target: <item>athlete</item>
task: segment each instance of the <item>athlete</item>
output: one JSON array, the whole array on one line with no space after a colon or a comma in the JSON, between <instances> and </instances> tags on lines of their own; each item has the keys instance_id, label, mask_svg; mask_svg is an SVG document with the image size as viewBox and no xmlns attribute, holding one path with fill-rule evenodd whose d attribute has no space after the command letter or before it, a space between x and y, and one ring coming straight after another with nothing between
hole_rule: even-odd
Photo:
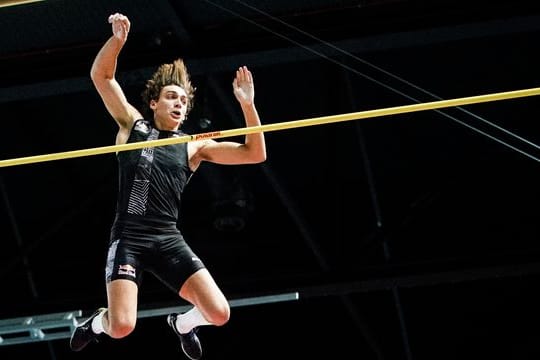
<instances>
[{"instance_id":1,"label":"athlete","mask_svg":"<svg viewBox=\"0 0 540 360\"><path fill-rule=\"evenodd\" d=\"M136 326L138 294L142 272L150 272L194 307L182 314L173 313L167 316L167 323L178 336L185 355L191 359L201 359L202 349L197 334L198 327L206 325L222 326L229 321L230 313L229 303L203 262L192 250L177 227L182 193L190 178L203 161L221 164L255 164L266 160L265 138L262 132L245 135L244 143L206 139L184 143L119 152L117 156L119 173L119 189L116 214L111 230L105 273L107 296L107 306L99 309L74 329L70 342L71 350L79 351L103 334L119 339L129 335ZM112 26L112 34L97 54L91 68L91 79L107 110L118 125L116 144L122 144L185 135L180 128L192 107L195 89L182 59L166 64L162 64L147 82L142 98L152 116L145 118L127 99L115 76L118 57L127 40L131 25L127 16L116 12L107 19ZM237 69L232 85L234 95L240 105L247 127L260 125L260 119L254 103L254 85L252 73L245 65Z\"/></svg>"}]
</instances>

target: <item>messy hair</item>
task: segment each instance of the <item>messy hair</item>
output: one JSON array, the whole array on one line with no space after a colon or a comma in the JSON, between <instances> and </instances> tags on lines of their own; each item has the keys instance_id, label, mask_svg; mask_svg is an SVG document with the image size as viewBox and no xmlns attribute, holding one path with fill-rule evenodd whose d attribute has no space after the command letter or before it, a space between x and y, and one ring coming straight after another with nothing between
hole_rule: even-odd
<instances>
[{"instance_id":1,"label":"messy hair","mask_svg":"<svg viewBox=\"0 0 540 360\"><path fill-rule=\"evenodd\" d=\"M146 84L145 89L141 94L143 102L146 106L147 109L150 105L151 100L157 100L163 87L170 85L177 85L184 89L188 98L188 106L187 110L188 112L192 109L195 89L191 84L190 77L184 62L182 59L177 59L172 63L159 65L159 67Z\"/></svg>"}]
</instances>

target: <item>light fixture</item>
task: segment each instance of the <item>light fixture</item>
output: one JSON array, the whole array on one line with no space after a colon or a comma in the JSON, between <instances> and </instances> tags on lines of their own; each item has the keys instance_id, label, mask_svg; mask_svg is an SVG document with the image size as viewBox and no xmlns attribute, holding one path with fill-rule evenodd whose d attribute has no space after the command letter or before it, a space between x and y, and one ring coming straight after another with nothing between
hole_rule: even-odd
<instances>
[{"instance_id":1,"label":"light fixture","mask_svg":"<svg viewBox=\"0 0 540 360\"><path fill-rule=\"evenodd\" d=\"M214 218L213 225L216 230L223 232L240 232L245 228L247 219L247 202L244 200L223 200L214 202Z\"/></svg>"}]
</instances>

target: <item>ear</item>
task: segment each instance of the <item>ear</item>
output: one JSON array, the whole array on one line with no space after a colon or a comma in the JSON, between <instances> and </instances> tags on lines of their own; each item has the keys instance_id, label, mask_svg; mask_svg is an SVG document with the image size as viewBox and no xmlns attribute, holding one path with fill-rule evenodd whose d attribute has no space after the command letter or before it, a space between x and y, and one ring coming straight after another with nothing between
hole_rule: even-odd
<instances>
[{"instance_id":1,"label":"ear","mask_svg":"<svg viewBox=\"0 0 540 360\"><path fill-rule=\"evenodd\" d=\"M151 100L149 104L149 106L152 110L156 110L155 109L157 105L157 102L155 100Z\"/></svg>"}]
</instances>

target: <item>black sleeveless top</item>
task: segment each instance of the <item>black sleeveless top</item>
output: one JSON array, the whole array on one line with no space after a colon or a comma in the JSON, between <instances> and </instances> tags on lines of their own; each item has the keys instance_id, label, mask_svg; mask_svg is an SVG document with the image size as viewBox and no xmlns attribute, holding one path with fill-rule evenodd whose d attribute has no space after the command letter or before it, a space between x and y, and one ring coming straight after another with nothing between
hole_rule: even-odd
<instances>
[{"instance_id":1,"label":"black sleeveless top","mask_svg":"<svg viewBox=\"0 0 540 360\"><path fill-rule=\"evenodd\" d=\"M175 223L178 219L181 202L181 195L193 172L189 169L187 149L187 143L183 143L118 152L117 156L119 171L119 187L117 203L117 221L123 218L134 219L162 220ZM150 121L141 119L135 122L128 139L128 143L151 140L168 137L186 135L180 131L163 131L156 129Z\"/></svg>"}]
</instances>

